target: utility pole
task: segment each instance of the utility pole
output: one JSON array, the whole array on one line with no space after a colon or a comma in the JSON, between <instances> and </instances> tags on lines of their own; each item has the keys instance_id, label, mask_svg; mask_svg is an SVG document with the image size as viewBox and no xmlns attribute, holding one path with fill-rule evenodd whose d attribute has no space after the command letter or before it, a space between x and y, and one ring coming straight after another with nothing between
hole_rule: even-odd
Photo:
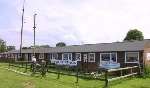
<instances>
[{"instance_id":1,"label":"utility pole","mask_svg":"<svg viewBox=\"0 0 150 88\"><path fill-rule=\"evenodd\" d=\"M35 57L35 34L36 24L35 23L36 19L35 21L36 17L37 14L34 14L33 18L34 16L34 24L33 28L34 32L34 44L33 53Z\"/></svg>"},{"instance_id":2,"label":"utility pole","mask_svg":"<svg viewBox=\"0 0 150 88\"><path fill-rule=\"evenodd\" d=\"M22 38L23 32L24 20L24 8L25 0L23 2L22 17L22 21L21 30L21 36L20 49L20 61L22 58Z\"/></svg>"}]
</instances>

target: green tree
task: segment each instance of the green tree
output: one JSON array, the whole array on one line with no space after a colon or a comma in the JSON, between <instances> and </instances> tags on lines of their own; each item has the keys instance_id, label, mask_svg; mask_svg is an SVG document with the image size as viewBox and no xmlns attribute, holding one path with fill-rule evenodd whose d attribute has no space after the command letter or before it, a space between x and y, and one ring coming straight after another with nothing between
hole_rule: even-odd
<instances>
[{"instance_id":1,"label":"green tree","mask_svg":"<svg viewBox=\"0 0 150 88\"><path fill-rule=\"evenodd\" d=\"M63 47L67 45L63 42L58 42L56 45L56 47Z\"/></svg>"},{"instance_id":2,"label":"green tree","mask_svg":"<svg viewBox=\"0 0 150 88\"><path fill-rule=\"evenodd\" d=\"M140 31L136 29L132 29L134 30L129 30L125 38L124 37L124 41L137 40L141 41L142 40L144 39L143 33Z\"/></svg>"},{"instance_id":3,"label":"green tree","mask_svg":"<svg viewBox=\"0 0 150 88\"><path fill-rule=\"evenodd\" d=\"M50 46L48 45L40 45L40 47L45 48L50 48Z\"/></svg>"},{"instance_id":4,"label":"green tree","mask_svg":"<svg viewBox=\"0 0 150 88\"><path fill-rule=\"evenodd\" d=\"M15 50L15 46L7 46L7 51Z\"/></svg>"},{"instance_id":5,"label":"green tree","mask_svg":"<svg viewBox=\"0 0 150 88\"><path fill-rule=\"evenodd\" d=\"M6 47L7 49L6 42L4 40L0 39L0 52L6 52L7 51Z\"/></svg>"}]
</instances>

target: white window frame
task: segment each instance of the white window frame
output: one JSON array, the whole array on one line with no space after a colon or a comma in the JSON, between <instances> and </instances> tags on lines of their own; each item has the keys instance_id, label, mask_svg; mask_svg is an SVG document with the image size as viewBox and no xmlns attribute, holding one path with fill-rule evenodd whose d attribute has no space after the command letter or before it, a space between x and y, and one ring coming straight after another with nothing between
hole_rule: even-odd
<instances>
[{"instance_id":1,"label":"white window frame","mask_svg":"<svg viewBox=\"0 0 150 88\"><path fill-rule=\"evenodd\" d=\"M49 58L47 59L52 60L52 53L48 53L49 57L48 55Z\"/></svg>"},{"instance_id":2,"label":"white window frame","mask_svg":"<svg viewBox=\"0 0 150 88\"><path fill-rule=\"evenodd\" d=\"M95 62L95 53L88 53L88 62ZM94 61L90 61L90 54L94 54Z\"/></svg>"},{"instance_id":3,"label":"white window frame","mask_svg":"<svg viewBox=\"0 0 150 88\"><path fill-rule=\"evenodd\" d=\"M117 54L117 52L113 52L110 54L112 55L112 53L115 53L116 55L116 61L115 61L116 63L118 59ZM112 60L112 56L111 57Z\"/></svg>"},{"instance_id":4,"label":"white window frame","mask_svg":"<svg viewBox=\"0 0 150 88\"><path fill-rule=\"evenodd\" d=\"M72 53L67 53L62 53L62 60L65 61L67 60L64 60L63 56L65 55L63 54L68 54L67 56L68 56L67 62L68 61L70 60L69 58L69 54L70 54L71 54L71 60L72 62Z\"/></svg>"},{"instance_id":5,"label":"white window frame","mask_svg":"<svg viewBox=\"0 0 150 88\"><path fill-rule=\"evenodd\" d=\"M125 63L139 63L139 52L125 52ZM134 62L127 62L127 53L134 53L138 54L138 59L137 57L138 61Z\"/></svg>"},{"instance_id":6,"label":"white window frame","mask_svg":"<svg viewBox=\"0 0 150 88\"><path fill-rule=\"evenodd\" d=\"M101 58L102 54L109 54L110 56L109 63L111 61L112 57L112 53L115 53L116 55L116 61L115 61L116 63L118 58L117 57L117 52L113 52L109 53L100 53L100 64L102 60L102 56Z\"/></svg>"},{"instance_id":7,"label":"white window frame","mask_svg":"<svg viewBox=\"0 0 150 88\"><path fill-rule=\"evenodd\" d=\"M75 55L75 60L78 61L81 61L81 53L77 53ZM78 60L77 60L76 55L79 54L80 55L80 59Z\"/></svg>"},{"instance_id":8,"label":"white window frame","mask_svg":"<svg viewBox=\"0 0 150 88\"><path fill-rule=\"evenodd\" d=\"M88 54L83 54L83 59L84 62L88 62ZM86 55L86 57L85 59L84 55Z\"/></svg>"}]
</instances>

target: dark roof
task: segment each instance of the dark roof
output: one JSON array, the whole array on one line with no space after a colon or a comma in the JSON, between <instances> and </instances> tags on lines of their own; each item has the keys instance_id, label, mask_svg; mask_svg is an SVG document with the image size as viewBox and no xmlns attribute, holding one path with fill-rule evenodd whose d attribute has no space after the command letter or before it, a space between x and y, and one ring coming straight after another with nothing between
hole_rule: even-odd
<instances>
[{"instance_id":1,"label":"dark roof","mask_svg":"<svg viewBox=\"0 0 150 88\"><path fill-rule=\"evenodd\" d=\"M54 53L59 52L57 53L62 52L100 52L115 51L139 51L144 50L144 48L145 44L150 43L150 40L146 39L148 40L138 41L131 41L119 42L107 43L91 44L87 44L75 46L74 45L72 46L59 47L47 48L36 48L35 51L37 53ZM24 49L23 48L22 53L33 53L33 49ZM8 53L19 53L19 50L15 50L7 52Z\"/></svg>"}]
</instances>

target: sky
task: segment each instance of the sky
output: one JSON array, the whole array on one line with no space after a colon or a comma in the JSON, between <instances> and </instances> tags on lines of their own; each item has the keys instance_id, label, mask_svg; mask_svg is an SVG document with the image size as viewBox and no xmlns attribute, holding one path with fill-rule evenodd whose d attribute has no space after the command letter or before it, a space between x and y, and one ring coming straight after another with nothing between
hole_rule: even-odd
<instances>
[{"instance_id":1,"label":"sky","mask_svg":"<svg viewBox=\"0 0 150 88\"><path fill-rule=\"evenodd\" d=\"M36 19L36 45L43 45L47 44L54 47L57 42L64 42L68 45L88 44L101 43L107 43L111 42L122 41L126 35L127 32L132 29L137 29L143 32L145 39L150 39L150 4L149 6L150 0L26 0L25 3L24 25L23 34L23 46L29 46L33 45L33 16L35 13L37 14ZM13 45L19 48L20 42L21 19L22 11L23 0L0 0L0 37L7 42L7 45Z\"/></svg>"}]
</instances>

